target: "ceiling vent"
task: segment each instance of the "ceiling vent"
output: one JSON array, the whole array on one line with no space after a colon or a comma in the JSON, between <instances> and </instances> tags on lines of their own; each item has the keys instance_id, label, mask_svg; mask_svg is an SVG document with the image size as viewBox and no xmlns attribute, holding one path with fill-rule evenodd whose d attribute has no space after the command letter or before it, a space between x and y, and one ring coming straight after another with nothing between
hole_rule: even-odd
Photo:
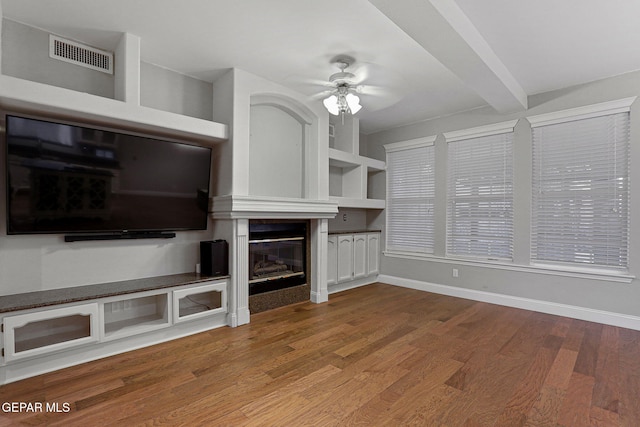
<instances>
[{"instance_id":1,"label":"ceiling vent","mask_svg":"<svg viewBox=\"0 0 640 427\"><path fill-rule=\"evenodd\" d=\"M110 74L113 74L113 53L104 51L85 45L53 35L50 35L49 57L78 65L95 70Z\"/></svg>"}]
</instances>

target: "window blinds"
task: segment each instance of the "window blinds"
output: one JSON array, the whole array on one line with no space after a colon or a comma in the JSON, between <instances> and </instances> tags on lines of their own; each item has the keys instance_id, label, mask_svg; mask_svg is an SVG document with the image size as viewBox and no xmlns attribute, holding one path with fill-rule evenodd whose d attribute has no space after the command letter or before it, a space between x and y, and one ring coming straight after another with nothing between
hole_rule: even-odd
<instances>
[{"instance_id":1,"label":"window blinds","mask_svg":"<svg viewBox=\"0 0 640 427\"><path fill-rule=\"evenodd\" d=\"M533 189L532 222L532 260L539 262L550 262L622 270L626 270L628 264L629 216L628 208L629 202L628 164L629 154L629 112L618 113L541 126L533 127Z\"/></svg>"},{"instance_id":2,"label":"window blinds","mask_svg":"<svg viewBox=\"0 0 640 427\"><path fill-rule=\"evenodd\" d=\"M488 259L512 259L513 245L513 182L512 159L513 131L509 132L454 141L448 143L448 192L447 255L478 257Z\"/></svg>"},{"instance_id":3,"label":"window blinds","mask_svg":"<svg viewBox=\"0 0 640 427\"><path fill-rule=\"evenodd\" d=\"M434 182L434 145L423 145L402 149L387 150L387 200L386 217L387 227L386 246L388 251L400 251L424 253L433 253L434 227L434 197L435 193Z\"/></svg>"}]
</instances>

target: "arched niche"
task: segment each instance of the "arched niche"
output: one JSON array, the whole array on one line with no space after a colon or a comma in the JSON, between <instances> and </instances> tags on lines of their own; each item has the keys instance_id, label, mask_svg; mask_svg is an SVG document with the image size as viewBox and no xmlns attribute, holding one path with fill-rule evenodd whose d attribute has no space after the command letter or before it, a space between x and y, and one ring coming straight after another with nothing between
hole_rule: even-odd
<instances>
[{"instance_id":1,"label":"arched niche","mask_svg":"<svg viewBox=\"0 0 640 427\"><path fill-rule=\"evenodd\" d=\"M314 169L309 167L311 148L317 145L317 136L311 131L317 119L306 107L291 99L275 95L255 95L251 97L250 114L249 165L249 195L291 198L305 198L309 196L309 173Z\"/></svg>"}]
</instances>

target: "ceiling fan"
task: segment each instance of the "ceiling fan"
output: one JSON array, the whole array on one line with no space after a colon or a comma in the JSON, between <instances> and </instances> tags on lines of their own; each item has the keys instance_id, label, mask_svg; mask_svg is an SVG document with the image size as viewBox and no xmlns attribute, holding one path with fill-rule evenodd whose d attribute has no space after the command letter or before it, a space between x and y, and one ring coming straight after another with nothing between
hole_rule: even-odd
<instances>
[{"instance_id":1,"label":"ceiling fan","mask_svg":"<svg viewBox=\"0 0 640 427\"><path fill-rule=\"evenodd\" d=\"M314 95L314 99L322 99L325 107L332 115L341 115L343 120L345 114L355 114L363 107L360 103L360 97L365 98L367 109L373 110L381 108L381 105L387 106L396 102L399 98L388 91L364 82L369 76L373 64L357 64L353 57L345 55L340 55L333 58L331 64L337 67L339 71L331 75L327 82L320 83L322 86L330 88ZM375 97L379 100L371 99Z\"/></svg>"},{"instance_id":2,"label":"ceiling fan","mask_svg":"<svg viewBox=\"0 0 640 427\"><path fill-rule=\"evenodd\" d=\"M344 120L344 113L356 114L362 107L360 104L360 98L355 94L358 90L358 86L356 86L356 75L345 70L352 64L351 58L343 57L338 59L333 63L341 70L333 74L329 77L330 84L336 87L331 92L328 97L323 100L323 103L331 115L342 115Z\"/></svg>"}]
</instances>

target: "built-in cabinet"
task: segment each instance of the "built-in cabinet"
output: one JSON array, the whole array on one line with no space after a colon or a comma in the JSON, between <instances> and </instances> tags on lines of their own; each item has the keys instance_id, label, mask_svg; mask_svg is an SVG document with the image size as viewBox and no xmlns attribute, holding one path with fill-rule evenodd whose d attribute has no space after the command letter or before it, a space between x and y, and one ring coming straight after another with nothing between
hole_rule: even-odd
<instances>
[{"instance_id":1,"label":"built-in cabinet","mask_svg":"<svg viewBox=\"0 0 640 427\"><path fill-rule=\"evenodd\" d=\"M353 279L356 279L368 276L367 262L368 258L367 235L363 233L353 234Z\"/></svg>"},{"instance_id":2,"label":"built-in cabinet","mask_svg":"<svg viewBox=\"0 0 640 427\"><path fill-rule=\"evenodd\" d=\"M329 139L329 191L330 200L337 203L339 207L374 209L384 209L386 201L379 199L368 198L369 184L373 176L385 170L385 162L359 155L359 122L357 118L349 116L344 118L344 124L340 121L330 124Z\"/></svg>"},{"instance_id":3,"label":"built-in cabinet","mask_svg":"<svg viewBox=\"0 0 640 427\"><path fill-rule=\"evenodd\" d=\"M164 341L226 324L228 279L213 279L188 285L85 300L81 302L55 305L9 312L1 314L3 358L0 367L0 384L22 377L21 370L31 370L29 377L38 374L38 366L44 372L71 365L75 359L78 363L111 354L123 352L152 343Z\"/></svg>"},{"instance_id":4,"label":"built-in cabinet","mask_svg":"<svg viewBox=\"0 0 640 427\"><path fill-rule=\"evenodd\" d=\"M374 233L367 233L367 271L368 275L377 275L379 272L380 246L380 235L379 231Z\"/></svg>"},{"instance_id":5,"label":"built-in cabinet","mask_svg":"<svg viewBox=\"0 0 640 427\"><path fill-rule=\"evenodd\" d=\"M379 270L379 246L380 232L362 232L338 234L329 234L328 239L328 257L327 264L328 268L327 283L330 292L345 289L353 286L357 286L375 281Z\"/></svg>"},{"instance_id":6,"label":"built-in cabinet","mask_svg":"<svg viewBox=\"0 0 640 427\"><path fill-rule=\"evenodd\" d=\"M347 235L337 235L337 280L339 284L346 281L352 280L354 275L354 260L355 256L354 251L353 234L349 234Z\"/></svg>"},{"instance_id":7,"label":"built-in cabinet","mask_svg":"<svg viewBox=\"0 0 640 427\"><path fill-rule=\"evenodd\" d=\"M99 319L97 302L69 307L65 307L8 316L4 318L2 323L4 347L4 358L6 362L37 356L61 350L70 349L83 345L99 341Z\"/></svg>"},{"instance_id":8,"label":"built-in cabinet","mask_svg":"<svg viewBox=\"0 0 640 427\"><path fill-rule=\"evenodd\" d=\"M327 265L328 269L327 280L327 284L329 287L338 284L338 260L337 249L338 241L336 235L330 235L328 238L328 252Z\"/></svg>"},{"instance_id":9,"label":"built-in cabinet","mask_svg":"<svg viewBox=\"0 0 640 427\"><path fill-rule=\"evenodd\" d=\"M215 282L209 284L187 289L173 290L174 323L178 323L225 312L227 311L227 280Z\"/></svg>"}]
</instances>

